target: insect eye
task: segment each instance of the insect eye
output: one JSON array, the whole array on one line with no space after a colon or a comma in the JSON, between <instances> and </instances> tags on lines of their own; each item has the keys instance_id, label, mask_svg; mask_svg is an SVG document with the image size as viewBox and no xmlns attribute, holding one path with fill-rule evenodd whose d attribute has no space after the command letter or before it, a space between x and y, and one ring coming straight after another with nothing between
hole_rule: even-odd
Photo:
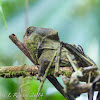
<instances>
[{"instance_id":1,"label":"insect eye","mask_svg":"<svg viewBox=\"0 0 100 100\"><path fill-rule=\"evenodd\" d=\"M29 36L32 32L32 30L27 30L27 36Z\"/></svg>"},{"instance_id":2,"label":"insect eye","mask_svg":"<svg viewBox=\"0 0 100 100\"><path fill-rule=\"evenodd\" d=\"M27 27L26 34L28 36L32 34L33 31L34 33L34 27L29 27L28 29Z\"/></svg>"}]
</instances>

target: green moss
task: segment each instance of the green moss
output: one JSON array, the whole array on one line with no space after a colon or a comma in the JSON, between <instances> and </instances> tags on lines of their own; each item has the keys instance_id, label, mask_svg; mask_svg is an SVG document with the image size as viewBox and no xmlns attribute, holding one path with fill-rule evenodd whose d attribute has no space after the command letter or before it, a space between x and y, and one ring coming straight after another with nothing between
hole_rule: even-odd
<instances>
[{"instance_id":1,"label":"green moss","mask_svg":"<svg viewBox=\"0 0 100 100\"><path fill-rule=\"evenodd\" d=\"M9 78L14 77L18 76L17 77L21 76L25 77L26 75L25 71L18 71L20 72L12 71L14 72L4 73L4 77Z\"/></svg>"}]
</instances>

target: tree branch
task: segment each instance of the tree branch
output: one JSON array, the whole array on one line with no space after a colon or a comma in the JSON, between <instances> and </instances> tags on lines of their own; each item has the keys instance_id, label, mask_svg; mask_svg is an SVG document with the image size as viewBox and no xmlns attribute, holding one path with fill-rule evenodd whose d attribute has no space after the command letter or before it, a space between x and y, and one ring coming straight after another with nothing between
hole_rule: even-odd
<instances>
[{"instance_id":1,"label":"tree branch","mask_svg":"<svg viewBox=\"0 0 100 100\"><path fill-rule=\"evenodd\" d=\"M15 35L16 34L12 34L8 37L12 40L12 42L24 53L36 66L37 64L31 57L28 51L22 42L19 41Z\"/></svg>"},{"instance_id":2,"label":"tree branch","mask_svg":"<svg viewBox=\"0 0 100 100\"><path fill-rule=\"evenodd\" d=\"M20 66L8 66L0 67L0 77L10 78L24 76L22 77L33 75L31 76L35 76L38 72L38 68L41 66L37 65L25 65L27 64ZM70 67L60 67L59 74L60 75L66 76L66 77L70 78L73 72L72 68ZM88 79L88 75L83 75L85 76L78 78L81 80L86 82L86 79ZM93 76L92 74L93 80L98 74L99 76L100 72L95 71L97 72L93 73ZM49 72L50 74L54 75L54 73L55 69L53 67ZM84 69L85 69L85 70L85 71L89 71L90 70L86 70L87 69L85 68L84 67L83 72L84 72ZM90 68L92 67L91 65Z\"/></svg>"},{"instance_id":3,"label":"tree branch","mask_svg":"<svg viewBox=\"0 0 100 100\"><path fill-rule=\"evenodd\" d=\"M22 66L8 66L0 67L0 77L9 78L11 78L23 76L23 77L32 75L33 76L37 74L38 72L38 68L35 64L35 66L24 65Z\"/></svg>"},{"instance_id":4,"label":"tree branch","mask_svg":"<svg viewBox=\"0 0 100 100\"><path fill-rule=\"evenodd\" d=\"M66 85L67 93L68 94L76 95L80 95L80 94L89 92L90 88L92 87L92 83L80 83L80 82L77 84L72 85L74 84L68 84L70 83L70 79L69 81L64 75L62 78L62 79L65 85ZM95 91L99 91L100 83L99 81L98 83L96 83Z\"/></svg>"},{"instance_id":5,"label":"tree branch","mask_svg":"<svg viewBox=\"0 0 100 100\"><path fill-rule=\"evenodd\" d=\"M38 68L41 66L37 65L32 66L28 65L23 65L21 66L8 66L0 67L0 77L9 78L11 78L23 76L23 77L30 76L36 76L37 72L38 74ZM66 77L69 77L70 78L72 73L73 73L71 68L67 67L60 67L60 69L59 74L65 76L63 79L64 84L67 85L67 91L68 89L67 93L70 94L74 94L74 95L76 94L87 93L91 87L92 85L92 83L84 83L86 84L80 83L78 84L74 86L75 85L72 85L68 86L68 81ZM97 87L100 87L100 82L98 82L95 89L96 90L100 89ZM54 70L56 69L52 68L54 69L51 69L50 73L53 74L54 74ZM84 79L86 78L82 77L79 79L84 81ZM100 72L96 73L100 75ZM97 75L94 76L94 77L95 78ZM85 68L84 68L85 70L87 69ZM67 73L64 72L68 71L67 72Z\"/></svg>"}]
</instances>

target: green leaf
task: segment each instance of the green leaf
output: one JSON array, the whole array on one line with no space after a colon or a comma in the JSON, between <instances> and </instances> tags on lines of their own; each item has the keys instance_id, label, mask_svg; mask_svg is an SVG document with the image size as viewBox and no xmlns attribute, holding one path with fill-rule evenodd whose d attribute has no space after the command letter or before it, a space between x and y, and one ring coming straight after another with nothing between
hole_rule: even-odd
<instances>
[{"instance_id":1,"label":"green leaf","mask_svg":"<svg viewBox=\"0 0 100 100\"><path fill-rule=\"evenodd\" d=\"M0 12L4 22L5 26L6 30L7 28L7 23L3 12L1 0L0 1Z\"/></svg>"}]
</instances>

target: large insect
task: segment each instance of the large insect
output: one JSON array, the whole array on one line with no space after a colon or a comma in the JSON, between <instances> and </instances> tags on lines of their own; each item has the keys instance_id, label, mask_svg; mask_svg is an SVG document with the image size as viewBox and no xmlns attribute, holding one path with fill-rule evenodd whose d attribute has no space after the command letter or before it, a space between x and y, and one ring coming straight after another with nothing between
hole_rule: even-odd
<instances>
[{"instance_id":1,"label":"large insect","mask_svg":"<svg viewBox=\"0 0 100 100\"><path fill-rule=\"evenodd\" d=\"M30 54L31 58L35 61L36 64L40 65L39 71L38 74L38 79L41 80L41 84L39 89L38 92L39 93L46 78L46 76L51 83L52 81L52 83L65 98L69 97L69 100L73 100L74 99L69 96L64 94L63 88L59 83L56 78L57 75L58 77L59 67L67 66L72 67L73 67L73 70L77 73L79 72L78 68L82 67L86 67L91 66L97 67L95 63L86 55L85 55L83 50L81 46L76 47L76 46L71 44L65 43L60 41L58 34L57 30L46 28L30 27L28 28L27 28L26 32L23 38L23 42L25 46ZM54 75L48 76L49 69L55 67L55 71ZM36 100L38 99L38 95L37 94ZM81 76L81 75L82 74L78 75Z\"/></svg>"}]
</instances>

